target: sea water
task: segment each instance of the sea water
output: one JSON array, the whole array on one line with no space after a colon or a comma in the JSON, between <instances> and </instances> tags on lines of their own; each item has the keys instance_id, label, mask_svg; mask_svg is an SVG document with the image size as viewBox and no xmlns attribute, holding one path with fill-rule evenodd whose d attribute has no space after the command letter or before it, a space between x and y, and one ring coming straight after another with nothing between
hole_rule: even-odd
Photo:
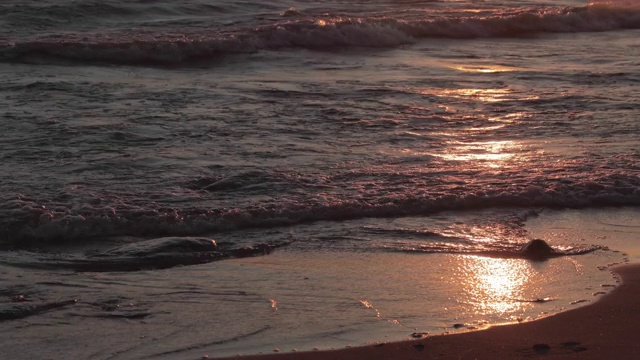
<instances>
[{"instance_id":1,"label":"sea water","mask_svg":"<svg viewBox=\"0 0 640 360\"><path fill-rule=\"evenodd\" d=\"M16 358L183 358L352 346L534 319L589 302L616 284L607 269L637 257L637 207L640 203L639 96L640 12L633 2L535 1L206 1L61 1L4 1L0 6L0 259L2 352ZM532 238L544 238L554 249L551 257L532 259L520 250Z\"/></svg>"}]
</instances>

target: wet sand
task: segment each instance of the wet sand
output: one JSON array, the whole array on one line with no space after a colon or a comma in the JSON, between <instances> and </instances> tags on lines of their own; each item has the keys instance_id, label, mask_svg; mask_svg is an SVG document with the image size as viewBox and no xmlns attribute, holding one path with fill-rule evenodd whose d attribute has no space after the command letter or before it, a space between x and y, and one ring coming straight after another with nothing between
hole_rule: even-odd
<instances>
[{"instance_id":1,"label":"wet sand","mask_svg":"<svg viewBox=\"0 0 640 360\"><path fill-rule=\"evenodd\" d=\"M403 359L518 359L522 358L533 359L541 358L568 359L640 359L640 342L637 335L640 324L640 264L618 266L612 270L621 276L622 284L610 293L592 304L538 320L520 324L497 326L484 330L451 335L432 336L418 340L328 351L285 353L252 356L234 357L235 359L254 360L311 360L354 359L364 360Z\"/></svg>"}]
</instances>

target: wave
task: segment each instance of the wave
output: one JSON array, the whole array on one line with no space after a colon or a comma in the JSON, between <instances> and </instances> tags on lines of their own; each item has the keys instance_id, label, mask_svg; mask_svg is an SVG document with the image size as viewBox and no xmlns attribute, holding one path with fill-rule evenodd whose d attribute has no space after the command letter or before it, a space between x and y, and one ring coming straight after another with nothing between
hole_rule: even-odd
<instances>
[{"instance_id":1,"label":"wave","mask_svg":"<svg viewBox=\"0 0 640 360\"><path fill-rule=\"evenodd\" d=\"M526 238L526 231L522 228L527 218L538 216L538 211L531 210L511 215L509 219L505 218L497 222L492 221L479 227L465 223L474 230L448 226L443 229L420 229L368 226L363 229L366 234L381 235L384 241L373 241L373 249L389 252L398 252L416 254L451 254L474 255L487 257L525 259L536 261L544 261L556 257L580 255L589 253L599 250L610 250L605 246L584 244L558 245L551 246L541 239L534 239L523 243L521 239Z\"/></svg>"},{"instance_id":2,"label":"wave","mask_svg":"<svg viewBox=\"0 0 640 360\"><path fill-rule=\"evenodd\" d=\"M545 33L589 32L632 29L640 29L640 11L636 9L603 5L582 7L522 9L485 16L449 16L443 15L427 19L405 19L390 17L322 17L288 20L256 28L226 29L199 28L163 32L158 30L127 30L97 33L76 33L70 32L18 40L0 39L0 62L50 63L79 63L176 66L210 62L228 55L248 53L264 50L296 49L329 50L358 47L379 48L390 48L430 38L465 39L505 37L527 37Z\"/></svg>"},{"instance_id":3,"label":"wave","mask_svg":"<svg viewBox=\"0 0 640 360\"><path fill-rule=\"evenodd\" d=\"M65 270L79 272L126 272L164 269L179 266L199 265L217 261L267 255L276 249L291 244L293 240L259 244L241 247L231 243L226 246L217 246L215 241L208 238L184 237L167 237L138 241L123 245L104 251L91 251L83 253L57 253L53 255L46 252L11 252L3 254L2 260L4 264L22 268L54 270ZM533 261L544 261L557 257L581 255L599 251L609 251L607 247L596 245L566 245L550 247L544 240L535 239L526 243L504 242L487 242L459 239L450 243L440 242L422 242L418 244L409 242L386 242L382 244L375 244L367 251L401 252L415 254L456 254L511 259L525 259Z\"/></svg>"},{"instance_id":4,"label":"wave","mask_svg":"<svg viewBox=\"0 0 640 360\"><path fill-rule=\"evenodd\" d=\"M218 232L254 228L273 228L322 221L340 221L366 218L399 217L428 215L444 211L458 211L510 207L530 209L549 208L578 208L620 206L640 206L640 179L637 175L609 174L601 178L580 180L564 179L544 185L535 185L479 190L468 189L463 192L436 192L430 195L414 195L409 191L402 194L363 198L346 198L338 194L334 197L293 199L282 200L278 203L258 204L235 208L196 208L148 209L137 207L119 208L115 205L100 207L88 205L54 213L32 199L13 199L0 203L0 243L5 248L25 248L47 244L64 243L80 243L96 239L119 236L152 237L181 236L199 236ZM424 237L435 236L430 233L417 234Z\"/></svg>"}]
</instances>

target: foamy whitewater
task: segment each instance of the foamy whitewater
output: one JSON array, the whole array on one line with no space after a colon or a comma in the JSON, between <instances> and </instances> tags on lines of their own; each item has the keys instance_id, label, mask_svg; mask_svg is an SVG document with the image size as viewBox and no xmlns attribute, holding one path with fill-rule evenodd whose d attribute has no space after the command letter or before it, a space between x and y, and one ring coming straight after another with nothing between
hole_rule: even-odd
<instances>
[{"instance_id":1,"label":"foamy whitewater","mask_svg":"<svg viewBox=\"0 0 640 360\"><path fill-rule=\"evenodd\" d=\"M590 302L616 284L609 266L640 258L638 249L640 190L640 6L634 1L432 1L325 1L11 0L0 3L0 282L0 351L11 358L178 359L353 346L534 319ZM528 256L522 247L533 238L544 238L554 250L544 258Z\"/></svg>"}]
</instances>

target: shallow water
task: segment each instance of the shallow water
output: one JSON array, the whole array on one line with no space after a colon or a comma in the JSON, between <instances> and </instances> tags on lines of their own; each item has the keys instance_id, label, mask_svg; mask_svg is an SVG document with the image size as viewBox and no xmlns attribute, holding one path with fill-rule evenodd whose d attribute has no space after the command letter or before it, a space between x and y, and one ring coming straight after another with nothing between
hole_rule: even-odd
<instances>
[{"instance_id":1,"label":"shallow water","mask_svg":"<svg viewBox=\"0 0 640 360\"><path fill-rule=\"evenodd\" d=\"M0 102L5 110L0 125L0 239L3 278L2 331L8 339L2 350L21 358L29 347L67 354L77 341L93 345L76 351L79 358L179 357L211 350L220 354L333 347L404 338L415 332L437 333L484 325L530 319L588 301L615 282L606 270L609 265L636 258L633 223L640 196L637 96L640 14L635 7L575 2L388 2L384 1L262 2L135 2L114 0L106 2L4 2L0 7ZM560 256L544 261L526 260L519 249L533 238L544 238ZM53 332L62 340L55 346L42 341ZM593 211L609 220L593 226ZM564 207L581 211L555 213ZM616 212L608 207L629 206Z\"/></svg>"},{"instance_id":2,"label":"shallow water","mask_svg":"<svg viewBox=\"0 0 640 360\"><path fill-rule=\"evenodd\" d=\"M2 304L0 330L4 339L2 351L18 358L37 356L44 348L52 359L62 354L79 358L131 359L144 357L173 359L203 356L223 356L262 352L325 349L407 339L414 335L438 334L476 329L493 324L527 321L589 303L612 288L617 283L608 270L610 266L636 258L627 248L637 247L638 231L630 230L624 237L615 232L616 224L601 224L596 231L582 226L608 217L636 219L638 210L630 208L617 210L605 209L595 213L546 211L530 219L522 230L533 236L544 236L556 250L593 244L610 244L611 249L602 248L586 254L561 256L542 261L450 252L445 254L414 250L435 241L428 236L407 234L407 225L419 223L430 230L455 221L459 228L476 234L472 238L491 242L492 235L478 235L489 230L505 233L494 224L480 227L477 222L504 215L508 210L442 214L430 217L341 222L341 230L325 221L299 229L296 241L267 255L188 266L130 272L79 272L59 267L38 270L33 264L69 262L69 253L37 254L25 251L5 253L1 271L6 299ZM410 251L389 251L386 246L396 242ZM352 229L359 229L366 235L356 241ZM346 231L352 234L348 241L337 235ZM23 295L27 302L15 301L16 294ZM51 335L57 339L55 346L49 343Z\"/></svg>"}]
</instances>

